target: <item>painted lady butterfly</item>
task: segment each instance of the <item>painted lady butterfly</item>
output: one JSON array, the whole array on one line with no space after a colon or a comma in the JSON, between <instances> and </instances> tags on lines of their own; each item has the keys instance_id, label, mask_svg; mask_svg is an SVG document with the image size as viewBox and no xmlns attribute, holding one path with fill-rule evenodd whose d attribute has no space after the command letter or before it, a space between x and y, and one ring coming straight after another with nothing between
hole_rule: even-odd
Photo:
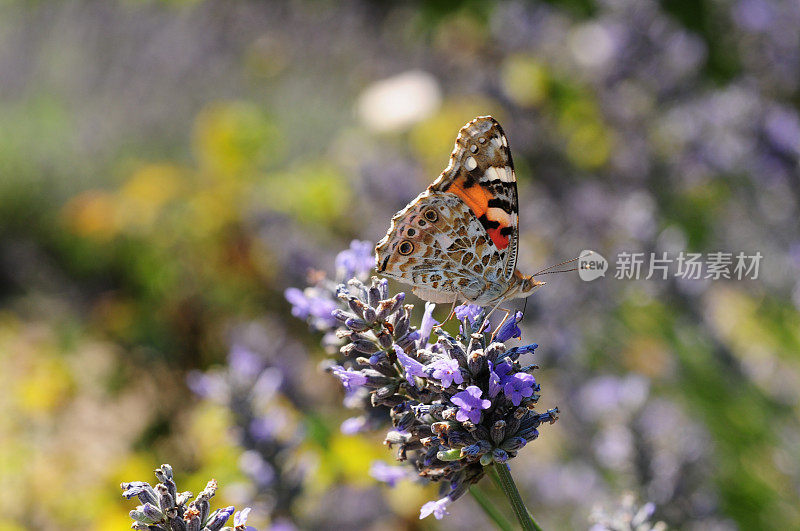
<instances>
[{"instance_id":1,"label":"painted lady butterfly","mask_svg":"<svg viewBox=\"0 0 800 531\"><path fill-rule=\"evenodd\" d=\"M387 234L376 246L377 271L413 286L413 292L421 298L436 303L454 303L459 299L482 306L497 305L507 299L527 297L541 283L516 270L518 243L518 205L516 179L507 139L499 123L489 115L473 119L460 130L447 168L430 186L393 217Z\"/></svg>"}]
</instances>

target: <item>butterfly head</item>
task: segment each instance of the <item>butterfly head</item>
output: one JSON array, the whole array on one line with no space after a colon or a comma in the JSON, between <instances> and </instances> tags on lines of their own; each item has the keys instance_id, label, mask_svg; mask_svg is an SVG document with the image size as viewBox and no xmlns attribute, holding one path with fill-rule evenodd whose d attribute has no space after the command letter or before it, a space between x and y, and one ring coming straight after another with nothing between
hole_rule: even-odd
<instances>
[{"instance_id":1,"label":"butterfly head","mask_svg":"<svg viewBox=\"0 0 800 531\"><path fill-rule=\"evenodd\" d=\"M532 294L538 287L543 286L547 282L537 281L532 277L534 276L525 275L516 270L515 270L513 279L514 281L509 289L510 293L508 293L507 298L525 298Z\"/></svg>"}]
</instances>

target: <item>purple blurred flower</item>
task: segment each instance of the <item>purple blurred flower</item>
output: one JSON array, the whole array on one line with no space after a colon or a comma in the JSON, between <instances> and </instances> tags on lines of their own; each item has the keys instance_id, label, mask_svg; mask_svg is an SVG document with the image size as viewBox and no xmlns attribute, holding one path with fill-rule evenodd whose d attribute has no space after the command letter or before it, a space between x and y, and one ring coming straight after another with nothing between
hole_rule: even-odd
<instances>
[{"instance_id":1,"label":"purple blurred flower","mask_svg":"<svg viewBox=\"0 0 800 531\"><path fill-rule=\"evenodd\" d=\"M279 519L273 522L268 529L268 531L297 531L297 527L290 521L286 519ZM257 531L258 530L253 529L253 531ZM252 529L251 527L247 529Z\"/></svg>"},{"instance_id":2,"label":"purple blurred flower","mask_svg":"<svg viewBox=\"0 0 800 531\"><path fill-rule=\"evenodd\" d=\"M276 472L273 466L268 462L255 450L248 450L243 452L239 459L239 467L245 472L261 487L269 486L276 479Z\"/></svg>"},{"instance_id":3,"label":"purple blurred flower","mask_svg":"<svg viewBox=\"0 0 800 531\"><path fill-rule=\"evenodd\" d=\"M301 319L306 319L310 316L319 321L319 324L329 327L334 327L337 323L336 319L331 315L332 311L337 308L336 302L320 293L315 288L307 288L303 291L296 288L287 288L284 293L286 299L292 306L291 314Z\"/></svg>"},{"instance_id":4,"label":"purple blurred flower","mask_svg":"<svg viewBox=\"0 0 800 531\"><path fill-rule=\"evenodd\" d=\"M372 463L369 474L377 480L385 483L391 487L395 487L398 481L400 480L409 478L409 472L408 468L399 466L391 466L382 461L377 460Z\"/></svg>"},{"instance_id":5,"label":"purple blurred flower","mask_svg":"<svg viewBox=\"0 0 800 531\"><path fill-rule=\"evenodd\" d=\"M451 386L454 381L457 385L463 383L463 377L461 373L458 361L453 359L438 359L428 366L430 371L432 369L431 375L432 377L441 381L444 388L447 388Z\"/></svg>"},{"instance_id":6,"label":"purple blurred flower","mask_svg":"<svg viewBox=\"0 0 800 531\"><path fill-rule=\"evenodd\" d=\"M521 319L523 314L518 310L511 319L507 319L506 321L497 333L495 340L501 342L505 342L513 338L521 338L521 330L517 325Z\"/></svg>"},{"instance_id":7,"label":"purple blurred flower","mask_svg":"<svg viewBox=\"0 0 800 531\"><path fill-rule=\"evenodd\" d=\"M481 399L482 391L479 387L473 385L466 388L465 390L455 394L451 399L452 403L460 407L455 417L460 423L468 420L476 424L480 423L481 410L488 409L491 405L491 401L486 399Z\"/></svg>"},{"instance_id":8,"label":"purple blurred flower","mask_svg":"<svg viewBox=\"0 0 800 531\"><path fill-rule=\"evenodd\" d=\"M354 276L360 277L368 273L373 269L375 262L373 244L368 241L353 240L350 245L350 248L342 251L336 256L335 265L338 275L342 278L347 279Z\"/></svg>"},{"instance_id":9,"label":"purple blurred flower","mask_svg":"<svg viewBox=\"0 0 800 531\"><path fill-rule=\"evenodd\" d=\"M354 389L363 385L367 382L367 378L361 372L349 370L339 365L335 365L331 367L331 372L340 379L344 387L348 392L352 392Z\"/></svg>"},{"instance_id":10,"label":"purple blurred flower","mask_svg":"<svg viewBox=\"0 0 800 531\"><path fill-rule=\"evenodd\" d=\"M187 375L187 384L192 392L201 397L216 400L220 400L224 397L227 390L227 385L223 379L217 374L204 373L200 371L194 370Z\"/></svg>"},{"instance_id":11,"label":"purple blurred flower","mask_svg":"<svg viewBox=\"0 0 800 531\"><path fill-rule=\"evenodd\" d=\"M768 137L776 147L792 155L796 155L800 150L800 120L795 112L789 109L776 107L769 112L766 118L765 127L765 131Z\"/></svg>"},{"instance_id":12,"label":"purple blurred flower","mask_svg":"<svg viewBox=\"0 0 800 531\"><path fill-rule=\"evenodd\" d=\"M423 364L406 355L404 351L398 345L394 345L394 347L398 360L405 370L406 380L414 387L414 376L425 378L427 375L424 369L425 367Z\"/></svg>"},{"instance_id":13,"label":"purple blurred flower","mask_svg":"<svg viewBox=\"0 0 800 531\"><path fill-rule=\"evenodd\" d=\"M341 423L340 428L341 433L347 435L351 435L362 431L366 427L367 423L367 419L363 416L359 416L357 417L352 417L347 419Z\"/></svg>"},{"instance_id":14,"label":"purple blurred flower","mask_svg":"<svg viewBox=\"0 0 800 531\"><path fill-rule=\"evenodd\" d=\"M447 506L451 501L449 497L441 498L443 499L427 502L421 507L420 514L420 520L432 514L437 520L441 520L444 516L450 514L447 510Z\"/></svg>"},{"instance_id":15,"label":"purple blurred flower","mask_svg":"<svg viewBox=\"0 0 800 531\"><path fill-rule=\"evenodd\" d=\"M530 397L533 393L533 386L536 384L535 379L532 375L520 372L503 379L504 388L504 392L507 398L511 399L513 404L518 407L524 397Z\"/></svg>"},{"instance_id":16,"label":"purple blurred flower","mask_svg":"<svg viewBox=\"0 0 800 531\"><path fill-rule=\"evenodd\" d=\"M231 349L228 356L228 363L232 373L237 376L250 377L259 374L264 365L263 358L249 349L241 345L234 344Z\"/></svg>"},{"instance_id":17,"label":"purple blurred flower","mask_svg":"<svg viewBox=\"0 0 800 531\"><path fill-rule=\"evenodd\" d=\"M258 441L265 441L273 438L278 431L285 425L285 419L275 414L272 414L268 416L265 415L254 418L250 423L249 428L249 432L252 437Z\"/></svg>"}]
</instances>

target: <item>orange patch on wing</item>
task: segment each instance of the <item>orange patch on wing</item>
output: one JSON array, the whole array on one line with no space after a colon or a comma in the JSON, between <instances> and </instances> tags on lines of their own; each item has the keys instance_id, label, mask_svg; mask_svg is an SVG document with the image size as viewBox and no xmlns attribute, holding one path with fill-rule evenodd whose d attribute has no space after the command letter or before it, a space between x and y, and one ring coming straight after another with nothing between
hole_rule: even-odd
<instances>
[{"instance_id":1,"label":"orange patch on wing","mask_svg":"<svg viewBox=\"0 0 800 531\"><path fill-rule=\"evenodd\" d=\"M454 181L452 185L448 191L456 195L463 200L476 216L479 217L487 212L489 200L493 197L488 190L476 184L468 188L464 188L465 179L460 177Z\"/></svg>"},{"instance_id":2,"label":"orange patch on wing","mask_svg":"<svg viewBox=\"0 0 800 531\"><path fill-rule=\"evenodd\" d=\"M508 236L503 235L500 231L502 227L494 228L486 230L497 248L500 250L507 248L509 244L509 240Z\"/></svg>"},{"instance_id":3,"label":"orange patch on wing","mask_svg":"<svg viewBox=\"0 0 800 531\"><path fill-rule=\"evenodd\" d=\"M466 179L462 178L458 178L453 183L448 191L456 195L463 200L477 218L487 213L489 200L494 197L490 191L483 187L477 184L465 189L463 185ZM487 232L495 245L500 250L506 249L509 244L509 237L500 233L500 231L506 224L498 220L491 220L500 223L500 227L487 229Z\"/></svg>"}]
</instances>

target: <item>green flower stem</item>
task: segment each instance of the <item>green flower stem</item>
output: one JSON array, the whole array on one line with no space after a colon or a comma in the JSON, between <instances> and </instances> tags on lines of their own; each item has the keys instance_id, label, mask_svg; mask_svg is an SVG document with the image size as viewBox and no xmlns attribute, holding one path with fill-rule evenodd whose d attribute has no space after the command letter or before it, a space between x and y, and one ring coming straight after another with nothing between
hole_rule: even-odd
<instances>
[{"instance_id":1,"label":"green flower stem","mask_svg":"<svg viewBox=\"0 0 800 531\"><path fill-rule=\"evenodd\" d=\"M470 487L469 491L471 495L483 510L489 518L497 527L503 531L512 531L513 527L486 495L476 484Z\"/></svg>"},{"instance_id":2,"label":"green flower stem","mask_svg":"<svg viewBox=\"0 0 800 531\"><path fill-rule=\"evenodd\" d=\"M498 482L502 490L511 503L514 513L523 529L527 531L542 531L541 527L535 522L526 507L523 501L512 477L509 469L506 464L494 463L493 468L496 473Z\"/></svg>"}]
</instances>

